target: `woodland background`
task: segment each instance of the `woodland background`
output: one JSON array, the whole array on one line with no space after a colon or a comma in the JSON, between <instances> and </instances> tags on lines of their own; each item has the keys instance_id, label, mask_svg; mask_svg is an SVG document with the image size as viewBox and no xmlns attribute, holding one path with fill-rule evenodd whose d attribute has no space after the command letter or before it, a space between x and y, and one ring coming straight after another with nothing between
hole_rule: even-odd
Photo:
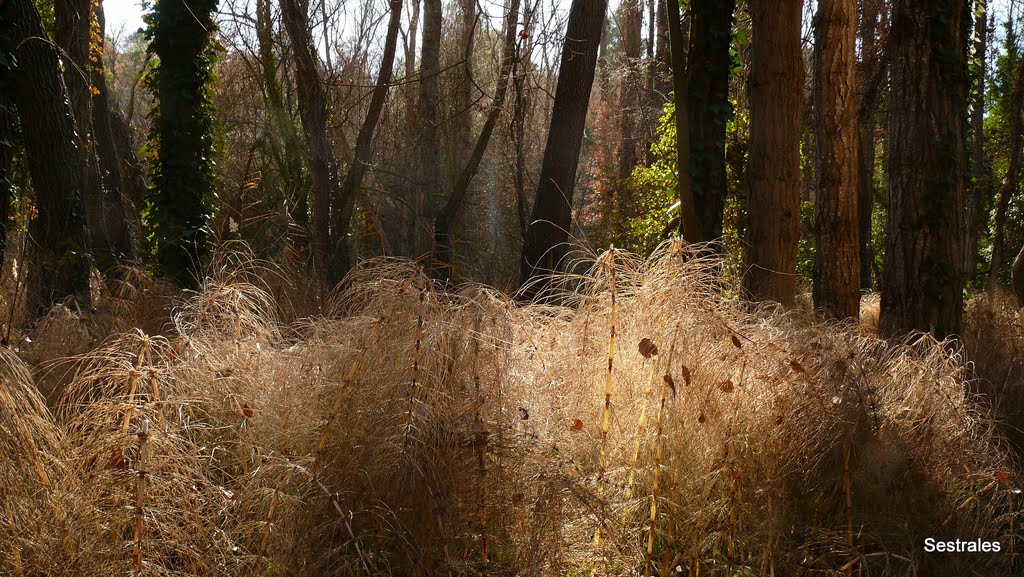
<instances>
[{"instance_id":1,"label":"woodland background","mask_svg":"<svg viewBox=\"0 0 1024 577\"><path fill-rule=\"evenodd\" d=\"M1024 199L1019 195L1024 127L1023 5L981 0L572 0L279 0L161 0L147 6L143 30L115 35L104 26L103 0L0 0L0 572L16 575L726 575L1014 575L1022 571L1020 460L1024 439ZM1001 554L938 556L923 552L924 538L999 540Z\"/></svg>"}]
</instances>

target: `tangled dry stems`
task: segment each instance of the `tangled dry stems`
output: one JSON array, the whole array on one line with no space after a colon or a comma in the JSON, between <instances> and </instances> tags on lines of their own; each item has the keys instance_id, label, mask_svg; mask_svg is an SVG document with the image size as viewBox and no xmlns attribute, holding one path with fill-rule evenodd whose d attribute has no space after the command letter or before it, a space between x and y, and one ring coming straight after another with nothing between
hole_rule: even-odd
<instances>
[{"instance_id":1,"label":"tangled dry stems","mask_svg":"<svg viewBox=\"0 0 1024 577\"><path fill-rule=\"evenodd\" d=\"M717 261L670 242L648 261L613 250L597 256L589 272L563 277L541 304L521 305L482 286L442 292L411 262L378 259L361 265L327 301L324 316L286 325L259 271L232 271L228 265L175 312L172 337L128 331L75 358L73 375L51 414L21 361L8 351L0 354L0 447L0 505L0 571L17 575L149 574L240 575L504 573L529 575L674 573L737 575L829 573L964 575L967 568L1006 575L1015 556L957 557L937 566L919 554L924 537L982 536L1016 546L1018 472L983 406L973 395L962 353L954 343L918 339L902 344L873 339L857 327L816 322L801 311L742 310L716 276Z\"/></svg>"}]
</instances>

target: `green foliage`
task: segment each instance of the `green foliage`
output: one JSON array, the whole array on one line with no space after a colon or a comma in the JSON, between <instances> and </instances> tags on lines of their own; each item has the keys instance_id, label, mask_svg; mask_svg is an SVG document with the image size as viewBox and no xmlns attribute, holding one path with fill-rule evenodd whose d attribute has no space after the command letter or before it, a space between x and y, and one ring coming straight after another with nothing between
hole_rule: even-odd
<instances>
[{"instance_id":1,"label":"green foliage","mask_svg":"<svg viewBox=\"0 0 1024 577\"><path fill-rule=\"evenodd\" d=\"M216 54L211 39L216 0L196 0L187 5L181 0L159 0L146 17L149 55L155 56L143 82L155 90L156 101L148 116L151 122L145 154L152 168L152 183L142 212L149 229L149 239L157 261L164 271L186 286L195 285L195 273L207 253L212 202L215 197L213 112L210 91Z\"/></svg>"},{"instance_id":2,"label":"green foliage","mask_svg":"<svg viewBox=\"0 0 1024 577\"><path fill-rule=\"evenodd\" d=\"M679 216L679 207L676 203L676 193L677 177L675 169L676 141L675 110L674 104L671 99L664 107L664 111L657 128L657 138L650 148L655 160L650 166L636 166L627 185L638 193L634 196L637 200L639 217L628 221L628 233L634 245L627 248L641 254L649 254L662 239L662 235L672 218Z\"/></svg>"},{"instance_id":3,"label":"green foliage","mask_svg":"<svg viewBox=\"0 0 1024 577\"><path fill-rule=\"evenodd\" d=\"M650 148L655 161L649 166L639 166L635 168L628 185L638 192L639 217L629 222L629 235L636 243L628 248L640 254L648 254L662 240L662 236L673 219L679 217L680 213L677 196L675 107L670 97L657 128L657 138ZM724 248L723 274L730 279L738 279L742 268L742 239L744 228L746 205L746 163L749 138L749 110L739 108L734 100L730 105L733 111L726 125L726 175L728 188L725 200L722 243Z\"/></svg>"}]
</instances>

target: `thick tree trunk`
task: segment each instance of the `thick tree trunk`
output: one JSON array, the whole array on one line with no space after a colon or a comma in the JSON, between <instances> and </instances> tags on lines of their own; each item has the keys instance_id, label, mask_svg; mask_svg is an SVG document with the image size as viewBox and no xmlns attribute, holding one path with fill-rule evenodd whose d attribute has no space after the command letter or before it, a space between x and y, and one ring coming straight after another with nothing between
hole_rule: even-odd
<instances>
[{"instance_id":1,"label":"thick tree trunk","mask_svg":"<svg viewBox=\"0 0 1024 577\"><path fill-rule=\"evenodd\" d=\"M98 266L104 271L115 263L112 248L106 238L103 185L97 160L96 144L91 111L92 91L91 79L93 66L90 60L90 28L92 20L92 4L90 0L56 0L54 4L55 28L55 39L62 52L63 79L83 154L83 199L92 248Z\"/></svg>"},{"instance_id":2,"label":"thick tree trunk","mask_svg":"<svg viewBox=\"0 0 1024 577\"><path fill-rule=\"evenodd\" d=\"M690 152L689 165L693 181L693 193L703 241L712 241L721 237L723 232L723 218L727 186L725 146L727 124L732 114L728 91L731 63L730 48L735 0L691 0L691 27L689 55L688 80Z\"/></svg>"},{"instance_id":3,"label":"thick tree trunk","mask_svg":"<svg viewBox=\"0 0 1024 577\"><path fill-rule=\"evenodd\" d=\"M525 241L529 220L525 179L525 171L526 155L525 150L526 118L530 103L529 95L526 89L531 65L532 45L528 32L531 28L533 17L531 1L527 0L523 8L523 23L526 34L519 39L513 64L512 79L514 94L512 120L510 129L513 149L513 181L519 225L520 238Z\"/></svg>"},{"instance_id":4,"label":"thick tree trunk","mask_svg":"<svg viewBox=\"0 0 1024 577\"><path fill-rule=\"evenodd\" d=\"M449 128L452 139L448 149L450 151L448 169L446 173L446 188L451 189L472 152L473 143L471 135L474 81L473 60L475 48L475 34L477 19L477 0L460 0L461 32L460 53L462 61L458 69L457 88L455 96L455 108L452 112Z\"/></svg>"},{"instance_id":5,"label":"thick tree trunk","mask_svg":"<svg viewBox=\"0 0 1024 577\"><path fill-rule=\"evenodd\" d=\"M964 133L968 100L967 35L970 13L967 0L894 0L893 7L891 114L889 128L891 143L888 163L889 197L886 258L882 282L880 329L890 335L916 330L933 333L938 339L960 331L963 299L963 238L961 225L965 210L966 158Z\"/></svg>"},{"instance_id":6,"label":"thick tree trunk","mask_svg":"<svg viewBox=\"0 0 1024 577\"><path fill-rule=\"evenodd\" d=\"M473 149L465 165L462 169L447 200L435 219L434 228L434 254L433 265L436 276L445 280L450 279L453 273L454 261L454 241L452 232L456 219L465 199L471 182L478 170L499 117L502 112L512 69L516 58L516 28L518 19L520 0L510 0L506 16L499 77L486 120Z\"/></svg>"},{"instance_id":7,"label":"thick tree trunk","mask_svg":"<svg viewBox=\"0 0 1024 577\"><path fill-rule=\"evenodd\" d=\"M348 240L355 204L366 170L372 159L373 140L386 100L393 74L394 63L401 20L402 0L390 0L390 14L384 49L376 84L373 90L368 110L356 139L352 162L342 184L335 224L335 229L338 233L336 250L340 260L340 267L334 280L336 283L352 267L351 249Z\"/></svg>"},{"instance_id":8,"label":"thick tree trunk","mask_svg":"<svg viewBox=\"0 0 1024 577\"><path fill-rule=\"evenodd\" d=\"M549 132L535 200L522 251L520 269L520 282L528 287L523 296L532 297L542 288L539 283L530 283L531 279L558 269L567 250L566 245L571 224L571 208L579 157L607 6L607 0L573 0L569 15L564 46L562 52Z\"/></svg>"},{"instance_id":9,"label":"thick tree trunk","mask_svg":"<svg viewBox=\"0 0 1024 577\"><path fill-rule=\"evenodd\" d=\"M988 282L989 288L994 288L998 282L1005 265L1005 232L1007 215L1012 198L1016 195L1020 186L1021 160L1021 148L1024 138L1024 66L1024 58L1016 68L1009 109L1010 116L1009 127L1010 148L1007 173L1003 185L1000 189L996 198L994 230L992 245L992 258Z\"/></svg>"},{"instance_id":10,"label":"thick tree trunk","mask_svg":"<svg viewBox=\"0 0 1024 577\"><path fill-rule=\"evenodd\" d=\"M0 6L0 42L6 41L3 47L17 57L17 67L9 72L10 96L21 122L25 150L35 195L37 215L29 225L33 267L29 277L29 293L32 307L45 307L76 294L88 294L90 262L88 238L82 200L84 158L61 77L57 49L47 41L37 9L31 0L6 0Z\"/></svg>"},{"instance_id":11,"label":"thick tree trunk","mask_svg":"<svg viewBox=\"0 0 1024 577\"><path fill-rule=\"evenodd\" d=\"M750 88L750 142L748 172L750 186L748 202L748 234L744 262L746 270L742 280L743 298L752 301L774 301L787 305L794 303L797 249L799 238L800 160L799 149L801 96L803 81L801 46L801 0L751 0L753 34Z\"/></svg>"},{"instance_id":12,"label":"thick tree trunk","mask_svg":"<svg viewBox=\"0 0 1024 577\"><path fill-rule=\"evenodd\" d=\"M978 235L982 224L980 207L988 191L988 180L986 176L984 146L984 120L986 83L988 26L987 15L988 0L976 0L976 13L974 55L974 91L971 114L971 185L967 198L967 209L965 227L964 270L967 280L973 279L976 264Z\"/></svg>"},{"instance_id":13,"label":"thick tree trunk","mask_svg":"<svg viewBox=\"0 0 1024 577\"><path fill-rule=\"evenodd\" d=\"M875 189L876 105L867 102L869 79L873 78L881 64L879 56L879 44L877 40L877 23L882 0L862 0L860 24L861 54L858 71L858 128L859 132L857 157L858 167L858 202L860 273L861 289L869 291L872 287L872 217Z\"/></svg>"},{"instance_id":14,"label":"thick tree trunk","mask_svg":"<svg viewBox=\"0 0 1024 577\"><path fill-rule=\"evenodd\" d=\"M679 234L688 241L694 243L711 240L704 235L693 190L693 180L690 168L691 150L689 102L687 75L687 49L688 37L683 24L679 0L667 0L667 17L669 31L676 133L676 152L675 165L677 178L676 187L676 196L680 207ZM687 24L691 23L693 19L688 19Z\"/></svg>"},{"instance_id":15,"label":"thick tree trunk","mask_svg":"<svg viewBox=\"0 0 1024 577\"><path fill-rule=\"evenodd\" d=\"M818 11L815 19L814 94L817 176L815 233L816 237L813 294L814 308L830 318L855 318L859 317L860 277L858 231L858 182L857 159L858 141L856 95L856 58L857 0L818 0Z\"/></svg>"},{"instance_id":16,"label":"thick tree trunk","mask_svg":"<svg viewBox=\"0 0 1024 577\"><path fill-rule=\"evenodd\" d=\"M327 100L312 40L308 15L308 0L281 0L282 17L291 45L295 66L299 110L308 148L310 171L312 178L313 216L313 246L314 266L322 286L333 285L340 276L342 265L330 256L331 240L331 200L337 197L337 170L335 156L329 140L327 128Z\"/></svg>"},{"instance_id":17,"label":"thick tree trunk","mask_svg":"<svg viewBox=\"0 0 1024 577\"><path fill-rule=\"evenodd\" d=\"M441 148L439 127L440 119L439 102L440 49L443 19L441 0L423 0L423 29L421 49L420 86L418 109L420 130L417 155L418 159L416 191L414 201L415 215L413 237L413 258L429 254L432 247L435 198L441 190Z\"/></svg>"}]
</instances>

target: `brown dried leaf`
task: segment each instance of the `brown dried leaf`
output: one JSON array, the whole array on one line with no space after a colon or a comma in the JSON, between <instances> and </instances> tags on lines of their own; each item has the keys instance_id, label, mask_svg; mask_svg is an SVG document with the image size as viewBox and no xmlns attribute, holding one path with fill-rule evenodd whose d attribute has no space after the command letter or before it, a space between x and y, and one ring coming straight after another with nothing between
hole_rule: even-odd
<instances>
[{"instance_id":1,"label":"brown dried leaf","mask_svg":"<svg viewBox=\"0 0 1024 577\"><path fill-rule=\"evenodd\" d=\"M646 360L658 354L658 349L652 340L648 338L643 338L640 342L638 348L639 352Z\"/></svg>"}]
</instances>

